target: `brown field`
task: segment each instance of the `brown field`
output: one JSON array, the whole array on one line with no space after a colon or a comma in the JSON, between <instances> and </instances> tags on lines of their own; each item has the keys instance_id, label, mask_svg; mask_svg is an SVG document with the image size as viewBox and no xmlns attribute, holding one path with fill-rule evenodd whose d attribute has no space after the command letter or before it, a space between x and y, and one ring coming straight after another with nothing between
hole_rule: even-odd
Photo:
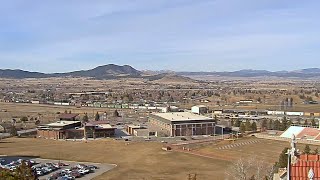
<instances>
[{"instance_id":1,"label":"brown field","mask_svg":"<svg viewBox=\"0 0 320 180\"><path fill-rule=\"evenodd\" d=\"M290 146L289 142L277 141L262 139L253 138L249 137L251 138L247 138L236 140L235 142L231 141L225 141L217 145L208 146L201 148L195 150L196 152L208 155L210 156L210 155L214 156L219 155L218 157L225 157L225 159L229 158L230 160L234 160L240 157L246 158L252 156L256 157L258 159L263 160L270 163L273 163L277 161L279 157L279 155L285 147L290 147ZM260 142L240 146L238 147L234 147L231 149L217 149L218 147L222 147L226 145L231 145L235 143L237 144L242 142L251 141L256 140ZM304 144L298 144L297 147L302 152L305 146ZM319 146L310 145L310 147L312 151L317 148L320 148Z\"/></svg>"},{"instance_id":2,"label":"brown field","mask_svg":"<svg viewBox=\"0 0 320 180\"><path fill-rule=\"evenodd\" d=\"M63 113L65 112L65 110L80 114L80 119L86 112L90 119L94 119L94 117L97 112L101 113L106 112L108 113L109 117L111 117L115 109L106 108L102 108L84 107L78 108L74 106L59 106L39 104L16 103L6 103L0 102L0 110L6 110L7 112L0 111L0 122L6 122L10 121L14 118L18 120L18 123L21 117L26 116L30 119L31 117L40 119L41 124L43 124L56 121L58 116L59 116L58 112ZM35 128L36 126L33 121L27 121L25 124L27 128ZM118 112L124 111L127 116L133 113L132 110L126 109L122 109Z\"/></svg>"},{"instance_id":3,"label":"brown field","mask_svg":"<svg viewBox=\"0 0 320 180\"><path fill-rule=\"evenodd\" d=\"M3 109L7 110L7 112L0 112L0 118L10 118L13 116L21 116L28 115L39 116L41 113L41 117L48 118L45 116L50 115L50 118L57 116L57 112L63 113L65 110L70 111L73 113L78 113L81 115L85 114L83 113L88 113L88 116L94 117L95 113L98 112L104 112L106 111L111 113L116 109L104 108L82 107L78 108L74 106L59 106L51 105L39 104L17 103L6 103L0 102L0 107L1 111ZM131 110L121 109L121 111L129 111Z\"/></svg>"},{"instance_id":4,"label":"brown field","mask_svg":"<svg viewBox=\"0 0 320 180\"><path fill-rule=\"evenodd\" d=\"M176 180L187 179L188 173L197 173L198 179L219 179L223 177L225 167L228 162L226 161L209 159L175 152L166 152L161 150L161 144L148 142L149 143L131 143L127 146L126 143L112 140L103 140L91 141L87 143L81 142L70 142L28 138L11 138L0 141L0 154L13 155L18 155L39 156L42 158L95 162L117 164L117 168L94 179L100 180L113 179L117 180L136 179L178 179Z\"/></svg>"},{"instance_id":5,"label":"brown field","mask_svg":"<svg viewBox=\"0 0 320 180\"><path fill-rule=\"evenodd\" d=\"M96 178L97 180L114 179L118 180L125 179L175 179L180 180L187 179L188 173L196 173L199 179L223 179L226 169L231 162L241 157L255 156L260 159L263 159L272 164L277 160L279 155L283 148L290 144L284 142L265 140L261 139L259 143L247 145L229 150L218 150L215 148L230 143L225 141L215 145L207 146L194 151L214 155L219 155L219 158L207 158L194 155L177 152L169 152L161 151L161 143L145 142L132 142L128 145L124 142L117 141L109 139L84 142L58 141L30 138L10 138L0 141L0 154L11 155L18 155L39 156L42 158L81 161L95 162L117 164L118 167ZM253 137L248 139L238 140L238 142L253 140ZM297 146L302 150L304 145ZM226 157L225 161L220 157ZM311 149L315 148L313 145Z\"/></svg>"}]
</instances>

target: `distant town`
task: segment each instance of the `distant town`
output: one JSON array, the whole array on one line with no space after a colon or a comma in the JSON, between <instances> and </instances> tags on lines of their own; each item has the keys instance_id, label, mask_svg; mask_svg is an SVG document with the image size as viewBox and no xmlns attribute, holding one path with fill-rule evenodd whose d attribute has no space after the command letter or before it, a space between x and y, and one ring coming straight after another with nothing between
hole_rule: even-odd
<instances>
[{"instance_id":1,"label":"distant town","mask_svg":"<svg viewBox=\"0 0 320 180\"><path fill-rule=\"evenodd\" d=\"M319 161L318 149L320 134L320 104L320 86L318 81L313 79L296 79L286 78L274 80L256 77L245 79L241 78L203 76L199 81L199 76L163 74L157 79L145 79L144 76L160 76L147 74L142 73L139 77L133 77L98 79L80 76L33 78L2 78L0 82L0 122L1 142L13 142L4 147L14 149L13 151L4 153L2 168L14 172L24 160L30 166L35 177L51 179L56 179L60 177L75 178L119 176L111 172L129 168L116 158L119 149L123 149L131 160L133 156L143 156L144 150L149 149L149 153L158 156L162 153L167 159L173 155L185 154L186 157L180 157L180 168L185 168L189 158L197 158L197 162L210 161L213 167L224 161L227 165L228 172L221 170L215 173L222 177L231 177L245 174L255 178L258 165L267 167L262 172L267 179L285 179L289 177L307 177L307 172L318 176L316 163L305 166L298 165L310 159ZM179 177L207 179L212 174L196 167L192 170L181 171ZM68 149L75 146L76 150L94 148L95 153L86 158L75 154L74 158L68 158ZM51 149L38 153L37 149L28 154L16 147L25 142L41 150L42 144ZM98 143L113 147L107 156L113 160L94 160L104 148ZM235 171L239 163L247 164L250 171L246 172ZM146 176L150 178L157 174L157 170L150 170L149 175L134 175L138 178ZM115 65L100 66L111 70ZM143 168L144 164L129 161L125 163L137 163ZM41 156L37 158L24 157L31 155ZM260 159L256 162L251 162L252 158ZM288 159L287 149L291 153ZM32 147L21 145L27 149ZM66 166L60 163L62 159ZM290 165L286 164L290 158ZM87 163L78 163L83 160Z\"/></svg>"}]
</instances>

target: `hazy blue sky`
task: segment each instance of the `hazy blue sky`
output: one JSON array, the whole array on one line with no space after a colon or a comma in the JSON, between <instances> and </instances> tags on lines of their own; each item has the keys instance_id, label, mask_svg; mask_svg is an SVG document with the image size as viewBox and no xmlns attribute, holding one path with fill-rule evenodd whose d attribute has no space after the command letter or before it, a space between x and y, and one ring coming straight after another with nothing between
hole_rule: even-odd
<instances>
[{"instance_id":1,"label":"hazy blue sky","mask_svg":"<svg viewBox=\"0 0 320 180\"><path fill-rule=\"evenodd\" d=\"M19 68L27 70L46 72L59 72L90 68L100 65L111 63L120 64L128 64L138 69L150 69L154 70L165 69L181 71L227 71L245 69L288 70L311 67L320 67L320 0L167 0L34 0L30 1L22 0L1 0L0 5L0 68Z\"/></svg>"}]
</instances>

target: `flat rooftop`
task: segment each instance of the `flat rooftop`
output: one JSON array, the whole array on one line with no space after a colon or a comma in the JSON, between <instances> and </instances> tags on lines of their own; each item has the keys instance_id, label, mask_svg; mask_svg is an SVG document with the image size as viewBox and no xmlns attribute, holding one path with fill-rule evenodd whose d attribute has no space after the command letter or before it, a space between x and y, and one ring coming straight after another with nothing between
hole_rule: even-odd
<instances>
[{"instance_id":1,"label":"flat rooftop","mask_svg":"<svg viewBox=\"0 0 320 180\"><path fill-rule=\"evenodd\" d=\"M86 125L86 126L90 126L95 128L96 129L115 129L117 128L113 127L109 124L96 124L94 125L89 123L87 124ZM85 128L83 127L79 128L78 129L82 130Z\"/></svg>"},{"instance_id":2,"label":"flat rooftop","mask_svg":"<svg viewBox=\"0 0 320 180\"><path fill-rule=\"evenodd\" d=\"M207 118L209 117L199 115L189 112L174 112L170 113L160 113L152 114L159 117L160 117L169 121L197 121L208 120L212 120L212 118Z\"/></svg>"},{"instance_id":3,"label":"flat rooftop","mask_svg":"<svg viewBox=\"0 0 320 180\"><path fill-rule=\"evenodd\" d=\"M114 129L114 127L113 127L109 124L99 124L95 127L98 127L99 130L99 128L102 129Z\"/></svg>"},{"instance_id":4,"label":"flat rooftop","mask_svg":"<svg viewBox=\"0 0 320 180\"><path fill-rule=\"evenodd\" d=\"M141 126L139 125L128 124L127 127L134 128L141 128Z\"/></svg>"},{"instance_id":5,"label":"flat rooftop","mask_svg":"<svg viewBox=\"0 0 320 180\"><path fill-rule=\"evenodd\" d=\"M202 105L196 105L192 107L206 108L208 106Z\"/></svg>"},{"instance_id":6,"label":"flat rooftop","mask_svg":"<svg viewBox=\"0 0 320 180\"><path fill-rule=\"evenodd\" d=\"M59 121L45 125L47 126L51 126L52 127L56 126L59 127L73 124L78 123L81 121Z\"/></svg>"}]
</instances>

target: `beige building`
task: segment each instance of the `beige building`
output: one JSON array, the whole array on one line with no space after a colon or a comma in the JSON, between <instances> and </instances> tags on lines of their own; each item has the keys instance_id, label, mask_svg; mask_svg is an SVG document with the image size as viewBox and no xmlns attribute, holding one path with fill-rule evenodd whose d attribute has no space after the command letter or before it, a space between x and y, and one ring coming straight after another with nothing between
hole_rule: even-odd
<instances>
[{"instance_id":1,"label":"beige building","mask_svg":"<svg viewBox=\"0 0 320 180\"><path fill-rule=\"evenodd\" d=\"M164 135L165 136L186 136L207 135L214 134L215 124L214 119L207 117L188 112L174 112L172 113L164 113L150 114L149 119L149 123L153 128L157 128L158 136Z\"/></svg>"}]
</instances>

